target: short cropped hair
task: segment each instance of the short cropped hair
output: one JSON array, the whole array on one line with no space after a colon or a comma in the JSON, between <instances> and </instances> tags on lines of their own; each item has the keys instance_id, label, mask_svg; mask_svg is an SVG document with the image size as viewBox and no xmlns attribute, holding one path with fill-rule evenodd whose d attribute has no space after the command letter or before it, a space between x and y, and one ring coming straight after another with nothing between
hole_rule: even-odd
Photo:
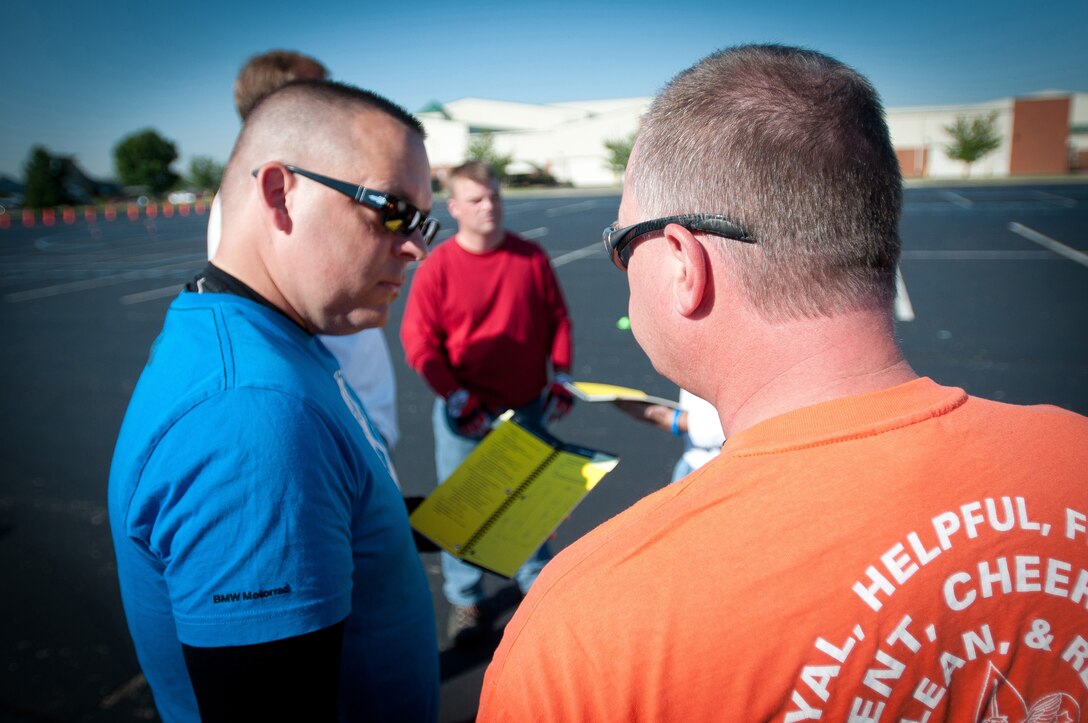
<instances>
[{"instance_id":1,"label":"short cropped hair","mask_svg":"<svg viewBox=\"0 0 1088 723\"><path fill-rule=\"evenodd\" d=\"M274 50L251 57L241 69L234 84L234 103L244 123L254 107L263 97L287 83L300 78L319 79L327 78L328 72L324 65L315 59L294 51Z\"/></svg>"},{"instance_id":2,"label":"short cropped hair","mask_svg":"<svg viewBox=\"0 0 1088 723\"><path fill-rule=\"evenodd\" d=\"M453 181L459 178L468 179L484 185L490 185L499 181L499 176L493 166L483 161L474 160L476 161L468 161L454 168L449 172L447 180L447 187L451 189Z\"/></svg>"},{"instance_id":3,"label":"short cropped hair","mask_svg":"<svg viewBox=\"0 0 1088 723\"><path fill-rule=\"evenodd\" d=\"M879 305L891 309L900 247L898 228L902 199L901 176L878 94L863 76L838 61L815 51L776 45L746 45L716 52L674 78L652 104L640 130L630 183L641 214L647 218L680 213L722 213L742 225L757 242L754 246L716 238L714 246L735 262L747 299L764 318L775 320L810 318Z\"/></svg>"},{"instance_id":4,"label":"short cropped hair","mask_svg":"<svg viewBox=\"0 0 1088 723\"><path fill-rule=\"evenodd\" d=\"M231 192L233 188L247 183L250 172L260 164L272 160L303 165L315 159L319 162L350 150L351 138L347 131L351 120L357 113L370 111L384 114L399 122L422 139L426 134L420 121L400 106L375 93L342 83L318 80L296 80L286 84L262 98L252 110L237 139L224 176L224 213L231 199L245 194Z\"/></svg>"},{"instance_id":5,"label":"short cropped hair","mask_svg":"<svg viewBox=\"0 0 1088 723\"><path fill-rule=\"evenodd\" d=\"M325 80L302 79L289 82L261 99L250 113L255 113L261 110L268 102L273 97L282 100L297 98L318 107L322 106L332 109L357 111L361 109L369 109L390 116L421 137L425 137L425 129L418 119L401 106L378 94L349 84Z\"/></svg>"}]
</instances>

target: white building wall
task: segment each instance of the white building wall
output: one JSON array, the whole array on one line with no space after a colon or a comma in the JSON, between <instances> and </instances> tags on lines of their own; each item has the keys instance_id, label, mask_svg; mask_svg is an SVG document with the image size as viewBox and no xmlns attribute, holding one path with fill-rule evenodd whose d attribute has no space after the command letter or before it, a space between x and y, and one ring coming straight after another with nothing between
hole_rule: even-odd
<instances>
[{"instance_id":1,"label":"white building wall","mask_svg":"<svg viewBox=\"0 0 1088 723\"><path fill-rule=\"evenodd\" d=\"M648 106L647 101L637 101L634 105L621 106L609 112L559 125L546 131L534 132L501 132L494 135L496 149L503 153L509 153L515 161L527 161L547 170L560 182L580 186L618 185L622 181L607 165L608 152L604 145L606 140L626 138L636 131L642 114Z\"/></svg>"},{"instance_id":2,"label":"white building wall","mask_svg":"<svg viewBox=\"0 0 1088 723\"><path fill-rule=\"evenodd\" d=\"M527 162L549 171L557 180L579 186L618 185L621 179L607 168L606 140L624 138L634 132L653 98L635 98L572 102L548 106L464 97L443 106L453 121L436 114L420 114L428 133L427 147L433 167L450 166L463 162L472 127L505 128L494 133L495 150L512 155L514 161ZM1001 146L970 167L970 178L1007 176L1010 164L1014 98L970 105L887 109L887 118L894 146L898 149L927 149L927 178L962 178L965 164L947 158L946 147L952 140L945 128L959 116L975 117L998 111L997 127L1002 139ZM1071 127L1088 127L1088 93L1075 93L1071 105ZM1072 133L1070 143L1074 149L1088 149L1088 133Z\"/></svg>"},{"instance_id":3,"label":"white building wall","mask_svg":"<svg viewBox=\"0 0 1088 723\"><path fill-rule=\"evenodd\" d=\"M1081 126L1088 125L1088 93L1077 93L1072 95L1070 126Z\"/></svg>"},{"instance_id":4,"label":"white building wall","mask_svg":"<svg viewBox=\"0 0 1088 723\"><path fill-rule=\"evenodd\" d=\"M469 138L468 126L464 121L446 119L437 114L418 114L418 118L424 127L426 134L424 143L432 168L455 166L463 162Z\"/></svg>"},{"instance_id":5,"label":"white building wall","mask_svg":"<svg viewBox=\"0 0 1088 723\"><path fill-rule=\"evenodd\" d=\"M476 98L464 98L442 105L447 113L454 119L465 122L467 126L500 130L541 130L553 127L558 124L586 116L588 111L578 108L565 107L556 105L531 104Z\"/></svg>"},{"instance_id":6,"label":"white building wall","mask_svg":"<svg viewBox=\"0 0 1088 723\"><path fill-rule=\"evenodd\" d=\"M1070 138L1070 146L1074 152L1088 150L1088 93L1078 93L1073 95L1071 106L1071 112L1070 125L1071 129L1086 129L1080 132L1072 131Z\"/></svg>"},{"instance_id":7,"label":"white building wall","mask_svg":"<svg viewBox=\"0 0 1088 723\"><path fill-rule=\"evenodd\" d=\"M571 101L554 104L560 107L581 109L593 114L602 114L633 107L648 108L653 98L643 97L630 97L626 98L580 101Z\"/></svg>"},{"instance_id":8,"label":"white building wall","mask_svg":"<svg viewBox=\"0 0 1088 723\"><path fill-rule=\"evenodd\" d=\"M963 178L965 169L962 162L949 159L945 150L953 139L945 128L953 124L957 117L964 116L968 118L983 117L994 111L998 111L997 128L1002 140L1000 147L971 165L969 178L978 178L1008 175L1011 154L1012 116L1012 99L1005 99L990 103L964 106L923 107L888 109L887 118L893 145L898 149L908 148L915 149L925 148L928 152L926 176L932 178Z\"/></svg>"}]
</instances>

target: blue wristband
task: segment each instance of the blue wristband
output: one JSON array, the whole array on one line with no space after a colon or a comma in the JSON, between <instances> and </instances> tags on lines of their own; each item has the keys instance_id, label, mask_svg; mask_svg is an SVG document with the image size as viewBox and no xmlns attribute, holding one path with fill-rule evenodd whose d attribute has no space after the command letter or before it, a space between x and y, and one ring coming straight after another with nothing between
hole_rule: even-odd
<instances>
[{"instance_id":1,"label":"blue wristband","mask_svg":"<svg viewBox=\"0 0 1088 723\"><path fill-rule=\"evenodd\" d=\"M680 436L681 432L679 428L679 419L681 414L681 410L677 409L674 413L671 425L671 432L673 436Z\"/></svg>"}]
</instances>

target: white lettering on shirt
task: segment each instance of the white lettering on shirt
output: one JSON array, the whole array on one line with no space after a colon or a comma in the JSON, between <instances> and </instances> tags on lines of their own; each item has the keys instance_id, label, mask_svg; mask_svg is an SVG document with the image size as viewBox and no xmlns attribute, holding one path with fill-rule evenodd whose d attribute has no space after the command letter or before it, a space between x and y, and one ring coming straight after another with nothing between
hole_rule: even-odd
<instances>
[{"instance_id":1,"label":"white lettering on shirt","mask_svg":"<svg viewBox=\"0 0 1088 723\"><path fill-rule=\"evenodd\" d=\"M980 629L982 636L973 631L968 631L962 634L962 638L968 661L974 661L977 656L977 649L987 654L992 653L995 649L994 641L990 628L988 624L984 624Z\"/></svg>"},{"instance_id":2,"label":"white lettering on shirt","mask_svg":"<svg viewBox=\"0 0 1088 723\"><path fill-rule=\"evenodd\" d=\"M873 690L884 697L888 697L892 691L892 687L881 681L886 680L897 681L901 676L907 666L882 650L878 650L876 654L876 660L884 666L883 668L869 668L864 678L864 685Z\"/></svg>"},{"instance_id":3,"label":"white lettering on shirt","mask_svg":"<svg viewBox=\"0 0 1088 723\"><path fill-rule=\"evenodd\" d=\"M1088 532L1086 525L1088 518L1084 514L1068 508L1066 510L1066 517L1065 536L1071 540L1075 540L1078 535L1083 535Z\"/></svg>"},{"instance_id":4,"label":"white lettering on shirt","mask_svg":"<svg viewBox=\"0 0 1088 723\"><path fill-rule=\"evenodd\" d=\"M1078 673L1082 682L1088 687L1088 668L1085 664L1088 653L1088 642L1078 634L1073 641L1066 647L1061 656L1062 660L1070 663L1072 668Z\"/></svg>"},{"instance_id":5,"label":"white lettering on shirt","mask_svg":"<svg viewBox=\"0 0 1088 723\"><path fill-rule=\"evenodd\" d=\"M786 723L794 723L805 720L819 720L822 715L822 711L808 705L796 689L791 696L791 700L798 709L787 713L785 719Z\"/></svg>"},{"instance_id":6,"label":"white lettering on shirt","mask_svg":"<svg viewBox=\"0 0 1088 723\"><path fill-rule=\"evenodd\" d=\"M1049 558L1044 563L1042 557L1031 555L1018 555L1012 559L1011 566L1008 558L1002 557L992 561L980 561L977 566L977 577L966 571L957 571L947 577L943 585L943 598L951 611L964 611L980 599L987 599L999 594L1007 595L1013 593L1040 593L1070 599L1077 604L1084 600L1088 609L1088 570L1079 569L1076 583L1070 591L1069 584L1072 565L1065 561Z\"/></svg>"},{"instance_id":7,"label":"white lettering on shirt","mask_svg":"<svg viewBox=\"0 0 1088 723\"><path fill-rule=\"evenodd\" d=\"M876 703L859 698L855 698L851 710L850 715L848 719L849 723L875 723L879 721L885 706L883 702Z\"/></svg>"},{"instance_id":8,"label":"white lettering on shirt","mask_svg":"<svg viewBox=\"0 0 1088 723\"><path fill-rule=\"evenodd\" d=\"M923 677L914 691L913 697L932 711L942 699L948 689L933 682L927 677ZM926 716L928 719L928 712Z\"/></svg>"},{"instance_id":9,"label":"white lettering on shirt","mask_svg":"<svg viewBox=\"0 0 1088 723\"><path fill-rule=\"evenodd\" d=\"M935 544L926 545L917 531L911 531L906 536L906 543L897 542L879 557L879 564L867 566L863 579L855 582L852 587L856 595L873 611L879 611L896 590L911 579L921 568L952 547L957 534L963 532L967 539L976 539L985 527L1002 533L1017 529L1048 535L1052 525L1031 520L1024 497L988 498L969 502L960 506L958 510L942 512L931 519ZM1088 532L1088 518L1067 509L1065 530L1068 538L1080 532ZM1007 576L1007 570L999 570L990 584L1003 582L1002 576ZM969 605L969 601L959 598L956 604ZM946 601L952 591L946 588Z\"/></svg>"}]
</instances>

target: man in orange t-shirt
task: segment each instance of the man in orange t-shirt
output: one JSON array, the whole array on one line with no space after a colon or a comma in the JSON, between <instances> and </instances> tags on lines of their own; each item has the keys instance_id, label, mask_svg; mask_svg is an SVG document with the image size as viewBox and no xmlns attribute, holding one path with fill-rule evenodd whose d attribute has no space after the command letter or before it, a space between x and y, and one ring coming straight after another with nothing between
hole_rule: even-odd
<instances>
[{"instance_id":1,"label":"man in orange t-shirt","mask_svg":"<svg viewBox=\"0 0 1088 723\"><path fill-rule=\"evenodd\" d=\"M659 371L717 407L728 440L717 459L599 527L549 563L511 622L485 678L479 720L624 721L1079 721L1088 693L1088 419L1054 407L1019 407L978 399L916 375L903 358L892 323L901 193L899 170L876 92L860 74L823 54L780 46L742 46L709 56L671 81L646 116L630 162L617 224L605 231L605 249L629 277L632 331Z\"/></svg>"}]
</instances>

